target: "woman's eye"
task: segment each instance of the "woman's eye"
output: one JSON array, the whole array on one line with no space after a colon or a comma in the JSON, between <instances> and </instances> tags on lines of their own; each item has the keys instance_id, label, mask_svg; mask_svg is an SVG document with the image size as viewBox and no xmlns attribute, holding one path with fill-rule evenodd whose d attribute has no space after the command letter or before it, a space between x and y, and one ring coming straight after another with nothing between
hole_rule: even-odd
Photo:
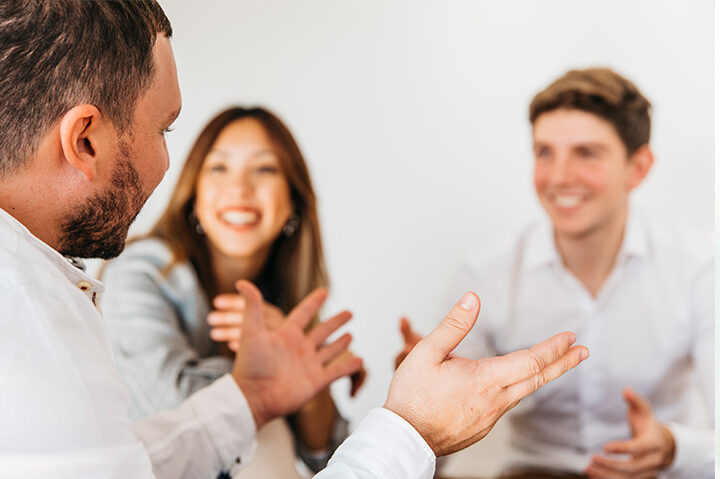
<instances>
[{"instance_id":1,"label":"woman's eye","mask_svg":"<svg viewBox=\"0 0 720 479\"><path fill-rule=\"evenodd\" d=\"M259 167L257 171L261 173L276 173L279 171L278 167L277 167L273 165L264 165L260 167Z\"/></svg>"},{"instance_id":2,"label":"woman's eye","mask_svg":"<svg viewBox=\"0 0 720 479\"><path fill-rule=\"evenodd\" d=\"M212 172L221 173L226 171L227 169L225 165L221 164L215 164L209 166L208 171Z\"/></svg>"}]
</instances>

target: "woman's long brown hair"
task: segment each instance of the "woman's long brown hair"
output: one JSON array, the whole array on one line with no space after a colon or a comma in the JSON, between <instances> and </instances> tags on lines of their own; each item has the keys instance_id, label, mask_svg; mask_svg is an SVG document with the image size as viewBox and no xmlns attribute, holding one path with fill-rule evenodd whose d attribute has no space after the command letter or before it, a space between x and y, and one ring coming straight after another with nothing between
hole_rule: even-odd
<instances>
[{"instance_id":1,"label":"woman's long brown hair","mask_svg":"<svg viewBox=\"0 0 720 479\"><path fill-rule=\"evenodd\" d=\"M212 269L207 237L197 232L197 221L194 211L198 177L205 158L223 129L234 121L246 118L255 119L263 125L276 150L281 167L290 187L291 199L295 214L300 218L298 229L289 237L281 233L274 243L267 261L260 275L255 281L267 301L279 307L286 313L315 288L329 285L323 252L315 195L304 158L296 142L288 129L276 115L262 107L245 108L233 107L218 113L200 133L189 153L170 201L164 213L146 237L155 237L164 240L171 248L174 257L164 272L168 272L178 263L187 260L192 264L208 299L212 299L218 292Z\"/></svg>"}]
</instances>

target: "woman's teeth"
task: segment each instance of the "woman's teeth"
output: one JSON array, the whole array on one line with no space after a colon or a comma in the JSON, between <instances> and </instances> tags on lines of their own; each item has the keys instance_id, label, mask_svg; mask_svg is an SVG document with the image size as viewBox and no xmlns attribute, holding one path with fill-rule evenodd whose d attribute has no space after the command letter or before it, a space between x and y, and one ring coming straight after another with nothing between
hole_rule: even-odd
<instances>
[{"instance_id":1,"label":"woman's teeth","mask_svg":"<svg viewBox=\"0 0 720 479\"><path fill-rule=\"evenodd\" d=\"M241 226L251 224L256 222L259 218L259 214L255 212L247 211L227 211L220 215L221 219L227 223L236 226Z\"/></svg>"}]
</instances>

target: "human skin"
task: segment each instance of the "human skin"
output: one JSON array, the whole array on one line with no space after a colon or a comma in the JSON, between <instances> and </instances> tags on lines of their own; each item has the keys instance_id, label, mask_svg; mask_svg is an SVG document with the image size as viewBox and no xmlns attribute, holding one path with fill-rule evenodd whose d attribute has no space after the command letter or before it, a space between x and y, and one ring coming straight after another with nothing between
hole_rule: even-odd
<instances>
[{"instance_id":1,"label":"human skin","mask_svg":"<svg viewBox=\"0 0 720 479\"><path fill-rule=\"evenodd\" d=\"M230 355L237 351L244 318L245 300L235 289L235 283L240 278L255 280L266 264L272 247L294 210L291 199L290 186L278 157L280 155L262 123L254 118L242 118L229 123L219 134L203 161L197 180L195 211L199 222L203 229L210 252L212 269L221 294L213 299L214 310L206 318L211 326L210 336L214 340L228 345ZM329 389L323 389L293 416L302 443L309 450L323 450L329 446L333 426L337 411ZM264 319L271 328L279 327L286 317L279 308L267 303L264 306Z\"/></svg>"},{"instance_id":2,"label":"human skin","mask_svg":"<svg viewBox=\"0 0 720 479\"><path fill-rule=\"evenodd\" d=\"M62 238L61 224L68 211L113 188L113 174L121 158L122 139L130 152L129 159L137 172L144 196L138 203L142 204L161 180L169 164L165 134L179 113L181 100L172 48L166 35L159 34L153 47L154 77L149 87L137 100L132 122L123 138L115 126L96 106L89 104L77 105L66 112L40 140L36 153L22 169L1 179L0 207L12 215L40 239L55 249L72 238ZM286 390L280 407L262 393L274 390L253 386L265 378L252 375L258 369L238 367L241 358L236 360L232 375L245 394L259 428L266 422L260 411L277 410L285 414L296 411L338 377L354 373L361 367L362 361L358 357L334 364L333 368L324 368L324 362L341 354L342 350L328 356L328 350L313 342L314 338L301 331L292 338L296 341L283 371L295 371L288 365L309 364L312 374L277 376L278 386ZM247 354L270 354L279 358L281 351L266 351L261 348L281 344L277 341L258 341L247 344ZM123 239L135 215L129 214L117 219L124 223ZM343 314L343 321L331 321L331 328L325 327L329 334L350 318ZM288 330L281 328L272 338L283 338ZM125 194L138 194L133 189L125 188Z\"/></svg>"},{"instance_id":3,"label":"human skin","mask_svg":"<svg viewBox=\"0 0 720 479\"><path fill-rule=\"evenodd\" d=\"M234 283L239 278L252 278L258 274L266 262L272 245L292 214L294 209L290 196L290 187L282 168L276 149L262 124L254 118L243 118L227 125L220 133L204 160L197 181L196 214L208 240L214 269L220 281L221 292L235 292Z\"/></svg>"},{"instance_id":4,"label":"human skin","mask_svg":"<svg viewBox=\"0 0 720 479\"><path fill-rule=\"evenodd\" d=\"M655 161L648 145L641 146L637 151L629 153L612 124L599 116L584 111L569 109L559 109L541 114L533 125L533 150L535 158L534 183L538 198L553 224L556 245L565 266L571 271L594 297L598 294L612 270L623 239L631 192L643 182ZM604 452L630 454L630 459L617 459L600 454L594 456L584 472L593 479L638 479L655 476L672 463L675 447L674 438L669 429L654 417L650 403L627 388L623 394L628 406L628 423L633 433L633 440L607 443Z\"/></svg>"},{"instance_id":5,"label":"human skin","mask_svg":"<svg viewBox=\"0 0 720 479\"><path fill-rule=\"evenodd\" d=\"M552 221L556 244L566 267L573 272L593 296L597 294L612 269L622 241L631 191L642 183L653 163L653 155L646 144L630 155L610 122L591 113L572 109L559 109L541 114L533 124L534 184L539 201Z\"/></svg>"}]
</instances>

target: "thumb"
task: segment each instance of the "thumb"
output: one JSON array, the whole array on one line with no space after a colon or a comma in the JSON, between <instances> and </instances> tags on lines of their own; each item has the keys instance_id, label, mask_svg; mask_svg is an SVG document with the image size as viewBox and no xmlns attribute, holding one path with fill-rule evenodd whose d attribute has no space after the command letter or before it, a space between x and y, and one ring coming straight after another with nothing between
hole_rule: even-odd
<instances>
[{"instance_id":1,"label":"thumb","mask_svg":"<svg viewBox=\"0 0 720 479\"><path fill-rule=\"evenodd\" d=\"M468 292L456 303L445 318L430 334L420 341L418 347L422 345L422 350L425 350L439 362L446 358L450 353L462 340L468 333L476 322L480 307L480 302L478 297L472 292Z\"/></svg>"},{"instance_id":2,"label":"thumb","mask_svg":"<svg viewBox=\"0 0 720 479\"><path fill-rule=\"evenodd\" d=\"M652 414L652 409L651 405L648 400L634 392L631 388L627 388L623 390L623 396L628 406L630 414L636 414L645 415Z\"/></svg>"},{"instance_id":3,"label":"thumb","mask_svg":"<svg viewBox=\"0 0 720 479\"><path fill-rule=\"evenodd\" d=\"M653 417L652 408L648 400L637 394L631 388L626 388L623 392L623 396L628 406L627 418L634 438L642 433L650 422L647 421Z\"/></svg>"},{"instance_id":4,"label":"thumb","mask_svg":"<svg viewBox=\"0 0 720 479\"><path fill-rule=\"evenodd\" d=\"M264 303L262 295L258 288L252 283L246 280L241 280L235 283L236 288L244 297L246 301L245 317L243 323L243 329L245 335L253 331L264 329L263 312L263 307Z\"/></svg>"}]
</instances>

